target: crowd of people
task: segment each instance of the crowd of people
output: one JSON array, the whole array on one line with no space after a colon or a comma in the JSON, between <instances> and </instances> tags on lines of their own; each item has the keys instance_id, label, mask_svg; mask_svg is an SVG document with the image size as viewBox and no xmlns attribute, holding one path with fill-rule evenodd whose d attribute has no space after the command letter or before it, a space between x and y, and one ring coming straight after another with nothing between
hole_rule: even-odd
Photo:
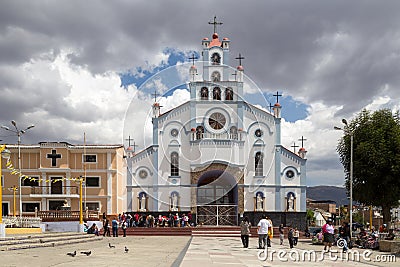
<instances>
[{"instance_id":1,"label":"crowd of people","mask_svg":"<svg viewBox=\"0 0 400 267\"><path fill-rule=\"evenodd\" d=\"M188 227L193 226L191 212L179 216L179 213L166 215L159 215L156 217L151 214L143 214L135 213L133 216L129 213L123 213L114 218L110 221L107 217L105 213L103 213L103 236L111 236L111 231L113 236L114 237L118 237L118 228L121 228L123 232L123 236L125 237L127 228L132 227Z\"/></svg>"}]
</instances>

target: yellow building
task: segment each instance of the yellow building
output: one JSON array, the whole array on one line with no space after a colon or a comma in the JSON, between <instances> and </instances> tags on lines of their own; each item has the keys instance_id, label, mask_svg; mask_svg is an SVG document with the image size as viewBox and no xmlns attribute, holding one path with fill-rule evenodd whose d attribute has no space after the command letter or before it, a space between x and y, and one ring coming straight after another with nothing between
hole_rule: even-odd
<instances>
[{"instance_id":1,"label":"yellow building","mask_svg":"<svg viewBox=\"0 0 400 267\"><path fill-rule=\"evenodd\" d=\"M105 212L110 215L126 211L126 167L124 155L124 149L122 145L74 145L64 142L42 142L37 145L20 145L21 165L21 173L30 178L21 177L21 185L18 181L19 175L14 173L6 165L6 161L2 160L2 184L4 188L3 193L3 215L13 215L15 206L15 215L34 216L35 208L39 211L56 210L69 208L73 211L79 211L79 183L72 178L86 177L82 192L83 196L83 206L90 210ZM19 170L18 145L6 145L11 152L11 163L15 169ZM22 185L15 194L15 202L12 187L18 187Z\"/></svg>"}]
</instances>

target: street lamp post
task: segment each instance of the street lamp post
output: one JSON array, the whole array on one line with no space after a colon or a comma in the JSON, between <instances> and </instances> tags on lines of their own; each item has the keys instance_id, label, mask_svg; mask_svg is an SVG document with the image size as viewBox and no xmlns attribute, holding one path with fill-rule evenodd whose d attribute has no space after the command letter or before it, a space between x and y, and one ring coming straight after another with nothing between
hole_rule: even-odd
<instances>
[{"instance_id":1,"label":"street lamp post","mask_svg":"<svg viewBox=\"0 0 400 267\"><path fill-rule=\"evenodd\" d=\"M2 192L3 186L1 176L2 178L2 157L6 159L9 159L10 155L10 151L8 149L7 150L5 145L1 145L3 146L0 146L0 152L1 156L0 157L0 237L5 237L5 224L4 226L2 219L3 215L3 211Z\"/></svg>"},{"instance_id":2,"label":"street lamp post","mask_svg":"<svg viewBox=\"0 0 400 267\"><path fill-rule=\"evenodd\" d=\"M19 180L19 188L21 189L21 153L20 149L21 141L21 135L25 133L26 133L26 131L34 127L34 125L33 124L29 126L24 130L19 130L17 126L17 124L15 120L12 120L11 122L15 129L15 130L3 125L1 128L14 133L18 136L18 160ZM22 191L23 190L19 190L19 215L22 216Z\"/></svg>"},{"instance_id":3,"label":"street lamp post","mask_svg":"<svg viewBox=\"0 0 400 267\"><path fill-rule=\"evenodd\" d=\"M344 128L336 127L335 125L334 129L337 130L342 130L346 133L350 135L350 178L349 185L350 201L349 205L350 205L349 209L350 215L350 219L349 217L350 223L350 238L352 238L353 226L353 132L348 130L348 124L346 119L342 119L342 121L345 126Z\"/></svg>"}]
</instances>

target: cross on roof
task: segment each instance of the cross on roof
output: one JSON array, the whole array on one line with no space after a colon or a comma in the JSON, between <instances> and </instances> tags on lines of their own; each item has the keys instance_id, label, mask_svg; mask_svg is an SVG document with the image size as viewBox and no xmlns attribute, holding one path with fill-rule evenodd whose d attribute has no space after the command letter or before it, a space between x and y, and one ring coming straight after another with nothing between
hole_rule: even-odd
<instances>
[{"instance_id":1,"label":"cross on roof","mask_svg":"<svg viewBox=\"0 0 400 267\"><path fill-rule=\"evenodd\" d=\"M301 141L301 147L304 148L304 141L308 140L306 139L302 136L300 140L299 138L298 141Z\"/></svg>"},{"instance_id":2,"label":"cross on roof","mask_svg":"<svg viewBox=\"0 0 400 267\"><path fill-rule=\"evenodd\" d=\"M269 103L270 114L272 112L272 108L275 106L271 104L273 103Z\"/></svg>"},{"instance_id":3,"label":"cross on roof","mask_svg":"<svg viewBox=\"0 0 400 267\"><path fill-rule=\"evenodd\" d=\"M237 75L237 71L236 71L232 74L235 78L235 82L236 81Z\"/></svg>"},{"instance_id":4,"label":"cross on roof","mask_svg":"<svg viewBox=\"0 0 400 267\"><path fill-rule=\"evenodd\" d=\"M189 56L189 60L192 60L192 65L194 65L194 63L197 58L196 56L195 58L194 52L190 58Z\"/></svg>"},{"instance_id":5,"label":"cross on roof","mask_svg":"<svg viewBox=\"0 0 400 267\"><path fill-rule=\"evenodd\" d=\"M217 28L216 30L217 25L221 25L224 23L220 22L217 22L216 20L216 16L214 16L214 21L212 22L208 22L208 24L213 25L214 25L214 32L212 33L217 33Z\"/></svg>"},{"instance_id":6,"label":"cross on roof","mask_svg":"<svg viewBox=\"0 0 400 267\"><path fill-rule=\"evenodd\" d=\"M128 147L132 146L131 145L131 141L135 140L131 138L130 135L129 135L127 139L124 140L128 141Z\"/></svg>"},{"instance_id":7,"label":"cross on roof","mask_svg":"<svg viewBox=\"0 0 400 267\"><path fill-rule=\"evenodd\" d=\"M293 147L294 154L295 152L296 154L296 148L300 146L296 145L295 141L291 147Z\"/></svg>"},{"instance_id":8,"label":"cross on roof","mask_svg":"<svg viewBox=\"0 0 400 267\"><path fill-rule=\"evenodd\" d=\"M234 59L238 59L239 61L239 66L243 65L242 64L242 61L241 60L246 58L242 57L240 53L239 52L239 56Z\"/></svg>"},{"instance_id":9,"label":"cross on roof","mask_svg":"<svg viewBox=\"0 0 400 267\"><path fill-rule=\"evenodd\" d=\"M277 100L276 104L277 103L279 103L279 97L283 95L278 93L280 92L276 91L278 92L272 96L276 96Z\"/></svg>"},{"instance_id":10,"label":"cross on roof","mask_svg":"<svg viewBox=\"0 0 400 267\"><path fill-rule=\"evenodd\" d=\"M52 160L52 167L58 166L57 165L57 159L60 158L61 158L61 154L57 154L56 151L57 150L52 150L52 153L51 154L47 154L47 158Z\"/></svg>"},{"instance_id":11,"label":"cross on roof","mask_svg":"<svg viewBox=\"0 0 400 267\"><path fill-rule=\"evenodd\" d=\"M154 102L157 102L157 98L158 94L156 90L155 90L153 94L152 92L152 96L154 96Z\"/></svg>"}]
</instances>

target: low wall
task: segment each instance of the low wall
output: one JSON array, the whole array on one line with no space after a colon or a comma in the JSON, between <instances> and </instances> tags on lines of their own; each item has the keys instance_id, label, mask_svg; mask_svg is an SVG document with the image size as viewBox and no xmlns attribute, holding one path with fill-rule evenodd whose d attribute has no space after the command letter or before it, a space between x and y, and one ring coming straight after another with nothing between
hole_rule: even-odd
<instances>
[{"instance_id":1,"label":"low wall","mask_svg":"<svg viewBox=\"0 0 400 267\"><path fill-rule=\"evenodd\" d=\"M49 232L79 232L79 221L60 221L58 222L44 222L45 226L45 230ZM95 222L99 229L100 229L104 226L102 226L102 222L98 221L87 221L87 223L89 227Z\"/></svg>"},{"instance_id":2,"label":"low wall","mask_svg":"<svg viewBox=\"0 0 400 267\"><path fill-rule=\"evenodd\" d=\"M379 243L379 250L383 252L400 253L400 240L380 240Z\"/></svg>"},{"instance_id":3,"label":"low wall","mask_svg":"<svg viewBox=\"0 0 400 267\"><path fill-rule=\"evenodd\" d=\"M38 234L42 233L42 228L5 228L6 235L10 235L17 234L19 235L24 234Z\"/></svg>"}]
</instances>

